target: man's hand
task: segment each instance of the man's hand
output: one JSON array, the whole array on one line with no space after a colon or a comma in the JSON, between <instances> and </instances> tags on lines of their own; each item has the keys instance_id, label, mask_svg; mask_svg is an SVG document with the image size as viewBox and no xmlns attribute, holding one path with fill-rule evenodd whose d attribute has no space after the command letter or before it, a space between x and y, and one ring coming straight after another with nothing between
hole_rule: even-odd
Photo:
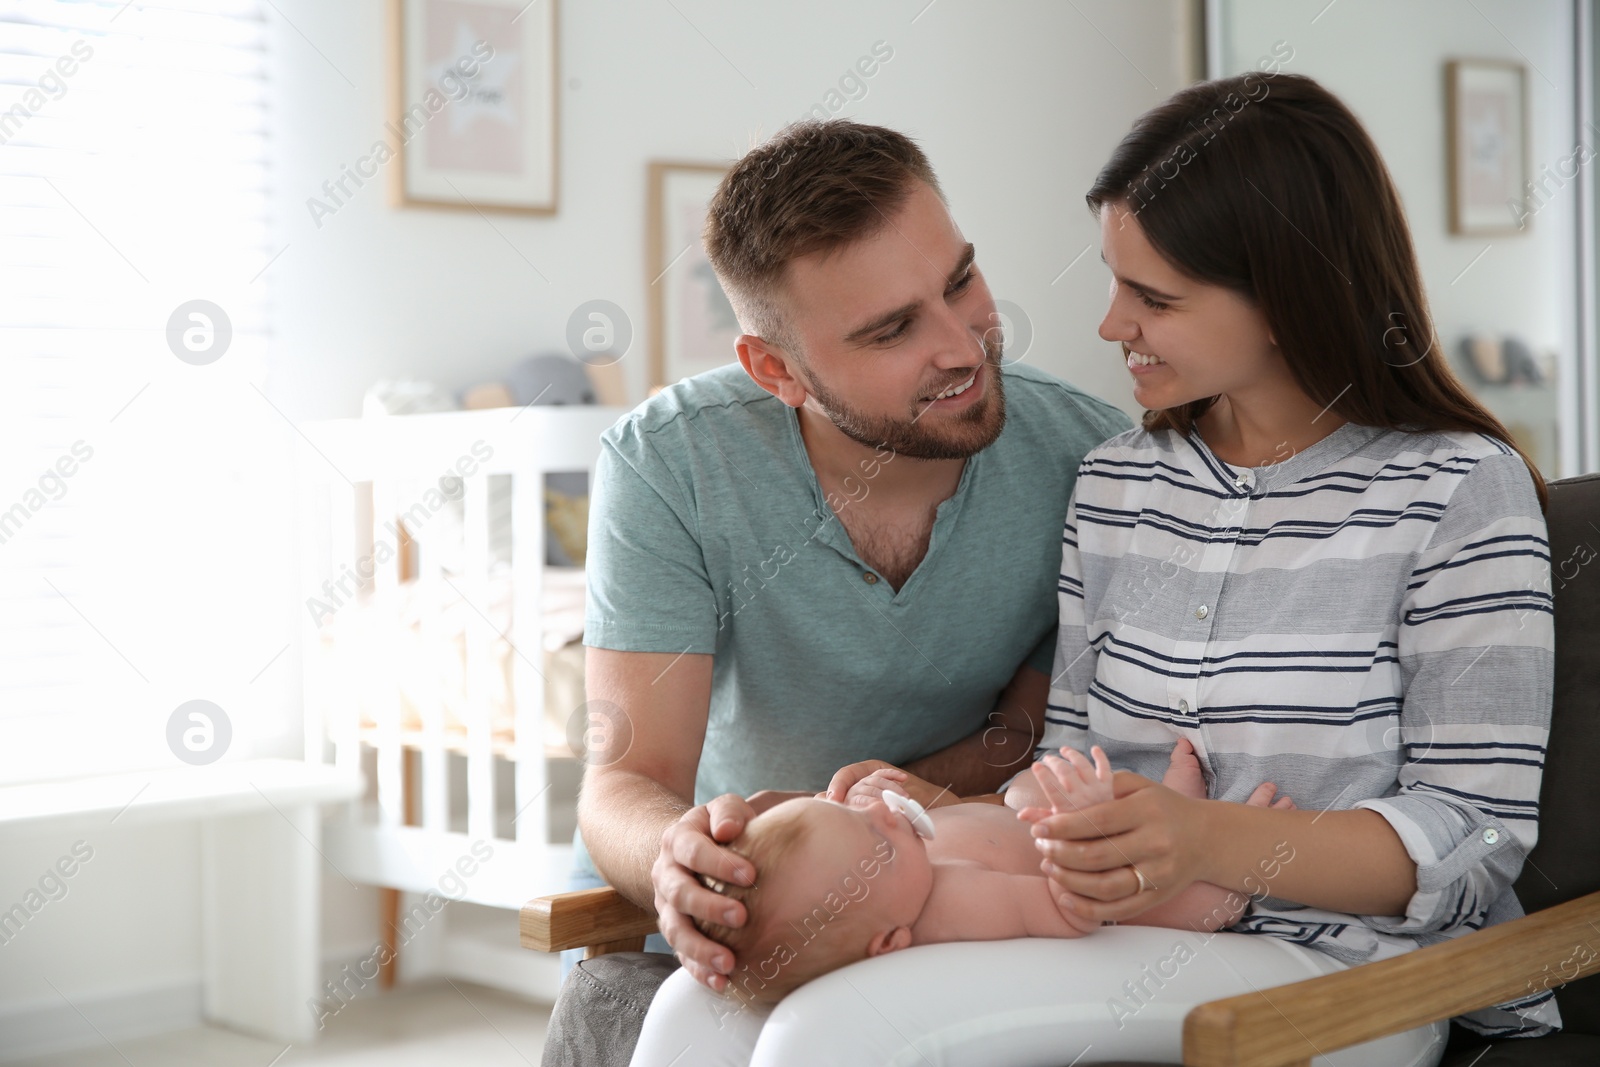
<instances>
[{"instance_id":1,"label":"man's hand","mask_svg":"<svg viewBox=\"0 0 1600 1067\"><path fill-rule=\"evenodd\" d=\"M726 882L746 886L754 882L755 870L751 862L719 845L736 839L756 813L748 801L730 793L688 810L662 833L660 852L650 872L661 931L686 969L698 981L719 993L725 988L734 962L731 950L701 934L692 921L696 918L733 927L742 926L748 917L744 906L705 887L696 876L696 871Z\"/></svg>"}]
</instances>

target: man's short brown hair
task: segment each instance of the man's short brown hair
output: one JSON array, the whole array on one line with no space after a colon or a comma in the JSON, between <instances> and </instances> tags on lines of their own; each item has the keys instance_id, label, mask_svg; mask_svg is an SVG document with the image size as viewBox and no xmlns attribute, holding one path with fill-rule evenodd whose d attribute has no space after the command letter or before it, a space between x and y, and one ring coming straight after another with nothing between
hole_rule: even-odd
<instances>
[{"instance_id":1,"label":"man's short brown hair","mask_svg":"<svg viewBox=\"0 0 1600 1067\"><path fill-rule=\"evenodd\" d=\"M825 121L805 120L789 125L738 161L720 184L710 204L703 239L707 255L745 331L793 352L795 345L784 320L779 297L787 265L793 259L814 252L826 253L875 234L910 196L918 180L944 199L928 159L912 139L896 131L843 119Z\"/></svg>"}]
</instances>

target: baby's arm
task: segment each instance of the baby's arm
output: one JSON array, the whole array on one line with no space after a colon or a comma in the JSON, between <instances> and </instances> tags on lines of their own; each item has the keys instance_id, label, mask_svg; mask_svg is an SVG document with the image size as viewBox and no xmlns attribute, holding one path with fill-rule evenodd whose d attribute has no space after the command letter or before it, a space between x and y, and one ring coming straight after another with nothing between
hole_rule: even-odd
<instances>
[{"instance_id":1,"label":"baby's arm","mask_svg":"<svg viewBox=\"0 0 1600 1067\"><path fill-rule=\"evenodd\" d=\"M1003 795L1003 804L1015 811L1020 812L1026 809L1048 809L1050 805L1038 781L1030 770L1025 770L1015 776Z\"/></svg>"},{"instance_id":2,"label":"baby's arm","mask_svg":"<svg viewBox=\"0 0 1600 1067\"><path fill-rule=\"evenodd\" d=\"M935 864L933 886L923 910L913 927L913 944L984 940L1002 940L1026 937L1077 938L1098 929L1100 922L1063 912L1055 902L1048 879L1040 875L1010 874L967 865Z\"/></svg>"},{"instance_id":3,"label":"baby's arm","mask_svg":"<svg viewBox=\"0 0 1600 1067\"><path fill-rule=\"evenodd\" d=\"M1049 757L1034 766L1032 775L1021 776L1035 779L1035 789L1053 812L1085 808L1112 798L1110 765L1097 745L1092 750L1094 764L1074 750L1062 749L1067 761ZM1196 881L1168 900L1124 921L1125 924L1213 931L1236 923L1247 906L1248 896L1208 883ZM1192 745L1182 737L1175 745L1163 784L1187 796L1204 799L1206 792L1201 770ZM1276 787L1271 783L1262 783L1245 803L1257 807L1294 808L1292 801L1286 796L1272 800ZM1031 821L1047 813L1032 805L1023 805L1018 815ZM1008 789L1007 803L1013 807L1011 793Z\"/></svg>"}]
</instances>

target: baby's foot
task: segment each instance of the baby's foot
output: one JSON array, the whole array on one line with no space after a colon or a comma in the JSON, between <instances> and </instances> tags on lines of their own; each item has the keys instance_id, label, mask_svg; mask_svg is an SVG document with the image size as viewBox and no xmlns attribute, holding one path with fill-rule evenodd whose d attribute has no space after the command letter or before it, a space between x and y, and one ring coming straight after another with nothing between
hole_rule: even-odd
<instances>
[{"instance_id":1,"label":"baby's foot","mask_svg":"<svg viewBox=\"0 0 1600 1067\"><path fill-rule=\"evenodd\" d=\"M1095 762L1073 749L1064 747L1060 750L1065 759L1049 753L1033 765L1031 770L1050 803L1052 812L1057 814L1081 810L1113 799L1112 770L1107 757L1098 745L1090 748Z\"/></svg>"},{"instance_id":2,"label":"baby's foot","mask_svg":"<svg viewBox=\"0 0 1600 1067\"><path fill-rule=\"evenodd\" d=\"M1162 779L1162 784L1185 796L1202 800L1208 795L1199 761L1192 745L1187 738L1180 738L1174 747L1168 768ZM1246 805L1284 810L1298 810L1287 795L1272 799L1278 788L1274 783L1266 782L1257 787L1246 801Z\"/></svg>"},{"instance_id":3,"label":"baby's foot","mask_svg":"<svg viewBox=\"0 0 1600 1067\"><path fill-rule=\"evenodd\" d=\"M1245 803L1249 806L1266 807L1283 810L1299 810L1288 795L1279 796L1276 800L1271 800L1278 787L1272 782L1264 782L1254 790Z\"/></svg>"},{"instance_id":4,"label":"baby's foot","mask_svg":"<svg viewBox=\"0 0 1600 1067\"><path fill-rule=\"evenodd\" d=\"M1204 800L1208 795L1201 766L1191 742L1186 738L1180 737L1172 752L1168 768L1162 777L1162 784L1187 797Z\"/></svg>"}]
</instances>

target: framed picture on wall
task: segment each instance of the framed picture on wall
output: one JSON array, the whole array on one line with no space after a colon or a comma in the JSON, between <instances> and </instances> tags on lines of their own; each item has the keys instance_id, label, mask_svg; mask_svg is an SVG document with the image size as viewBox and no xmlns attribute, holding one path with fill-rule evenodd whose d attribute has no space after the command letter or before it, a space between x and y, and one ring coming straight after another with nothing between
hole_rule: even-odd
<instances>
[{"instance_id":1,"label":"framed picture on wall","mask_svg":"<svg viewBox=\"0 0 1600 1067\"><path fill-rule=\"evenodd\" d=\"M1524 207L1524 188L1529 175L1525 68L1520 64L1495 60L1455 60L1446 64L1446 82L1451 232L1466 235L1501 235L1523 232L1530 214Z\"/></svg>"},{"instance_id":2,"label":"framed picture on wall","mask_svg":"<svg viewBox=\"0 0 1600 1067\"><path fill-rule=\"evenodd\" d=\"M648 167L647 274L649 299L651 360L650 387L670 385L684 378L735 360L734 342L741 332L731 306L706 257L701 238L709 201L728 167L712 164L653 162Z\"/></svg>"},{"instance_id":3,"label":"framed picture on wall","mask_svg":"<svg viewBox=\"0 0 1600 1067\"><path fill-rule=\"evenodd\" d=\"M558 174L556 0L390 0L392 98L386 139L397 156L391 163L391 198L398 206L427 206L551 215L556 211Z\"/></svg>"}]
</instances>

